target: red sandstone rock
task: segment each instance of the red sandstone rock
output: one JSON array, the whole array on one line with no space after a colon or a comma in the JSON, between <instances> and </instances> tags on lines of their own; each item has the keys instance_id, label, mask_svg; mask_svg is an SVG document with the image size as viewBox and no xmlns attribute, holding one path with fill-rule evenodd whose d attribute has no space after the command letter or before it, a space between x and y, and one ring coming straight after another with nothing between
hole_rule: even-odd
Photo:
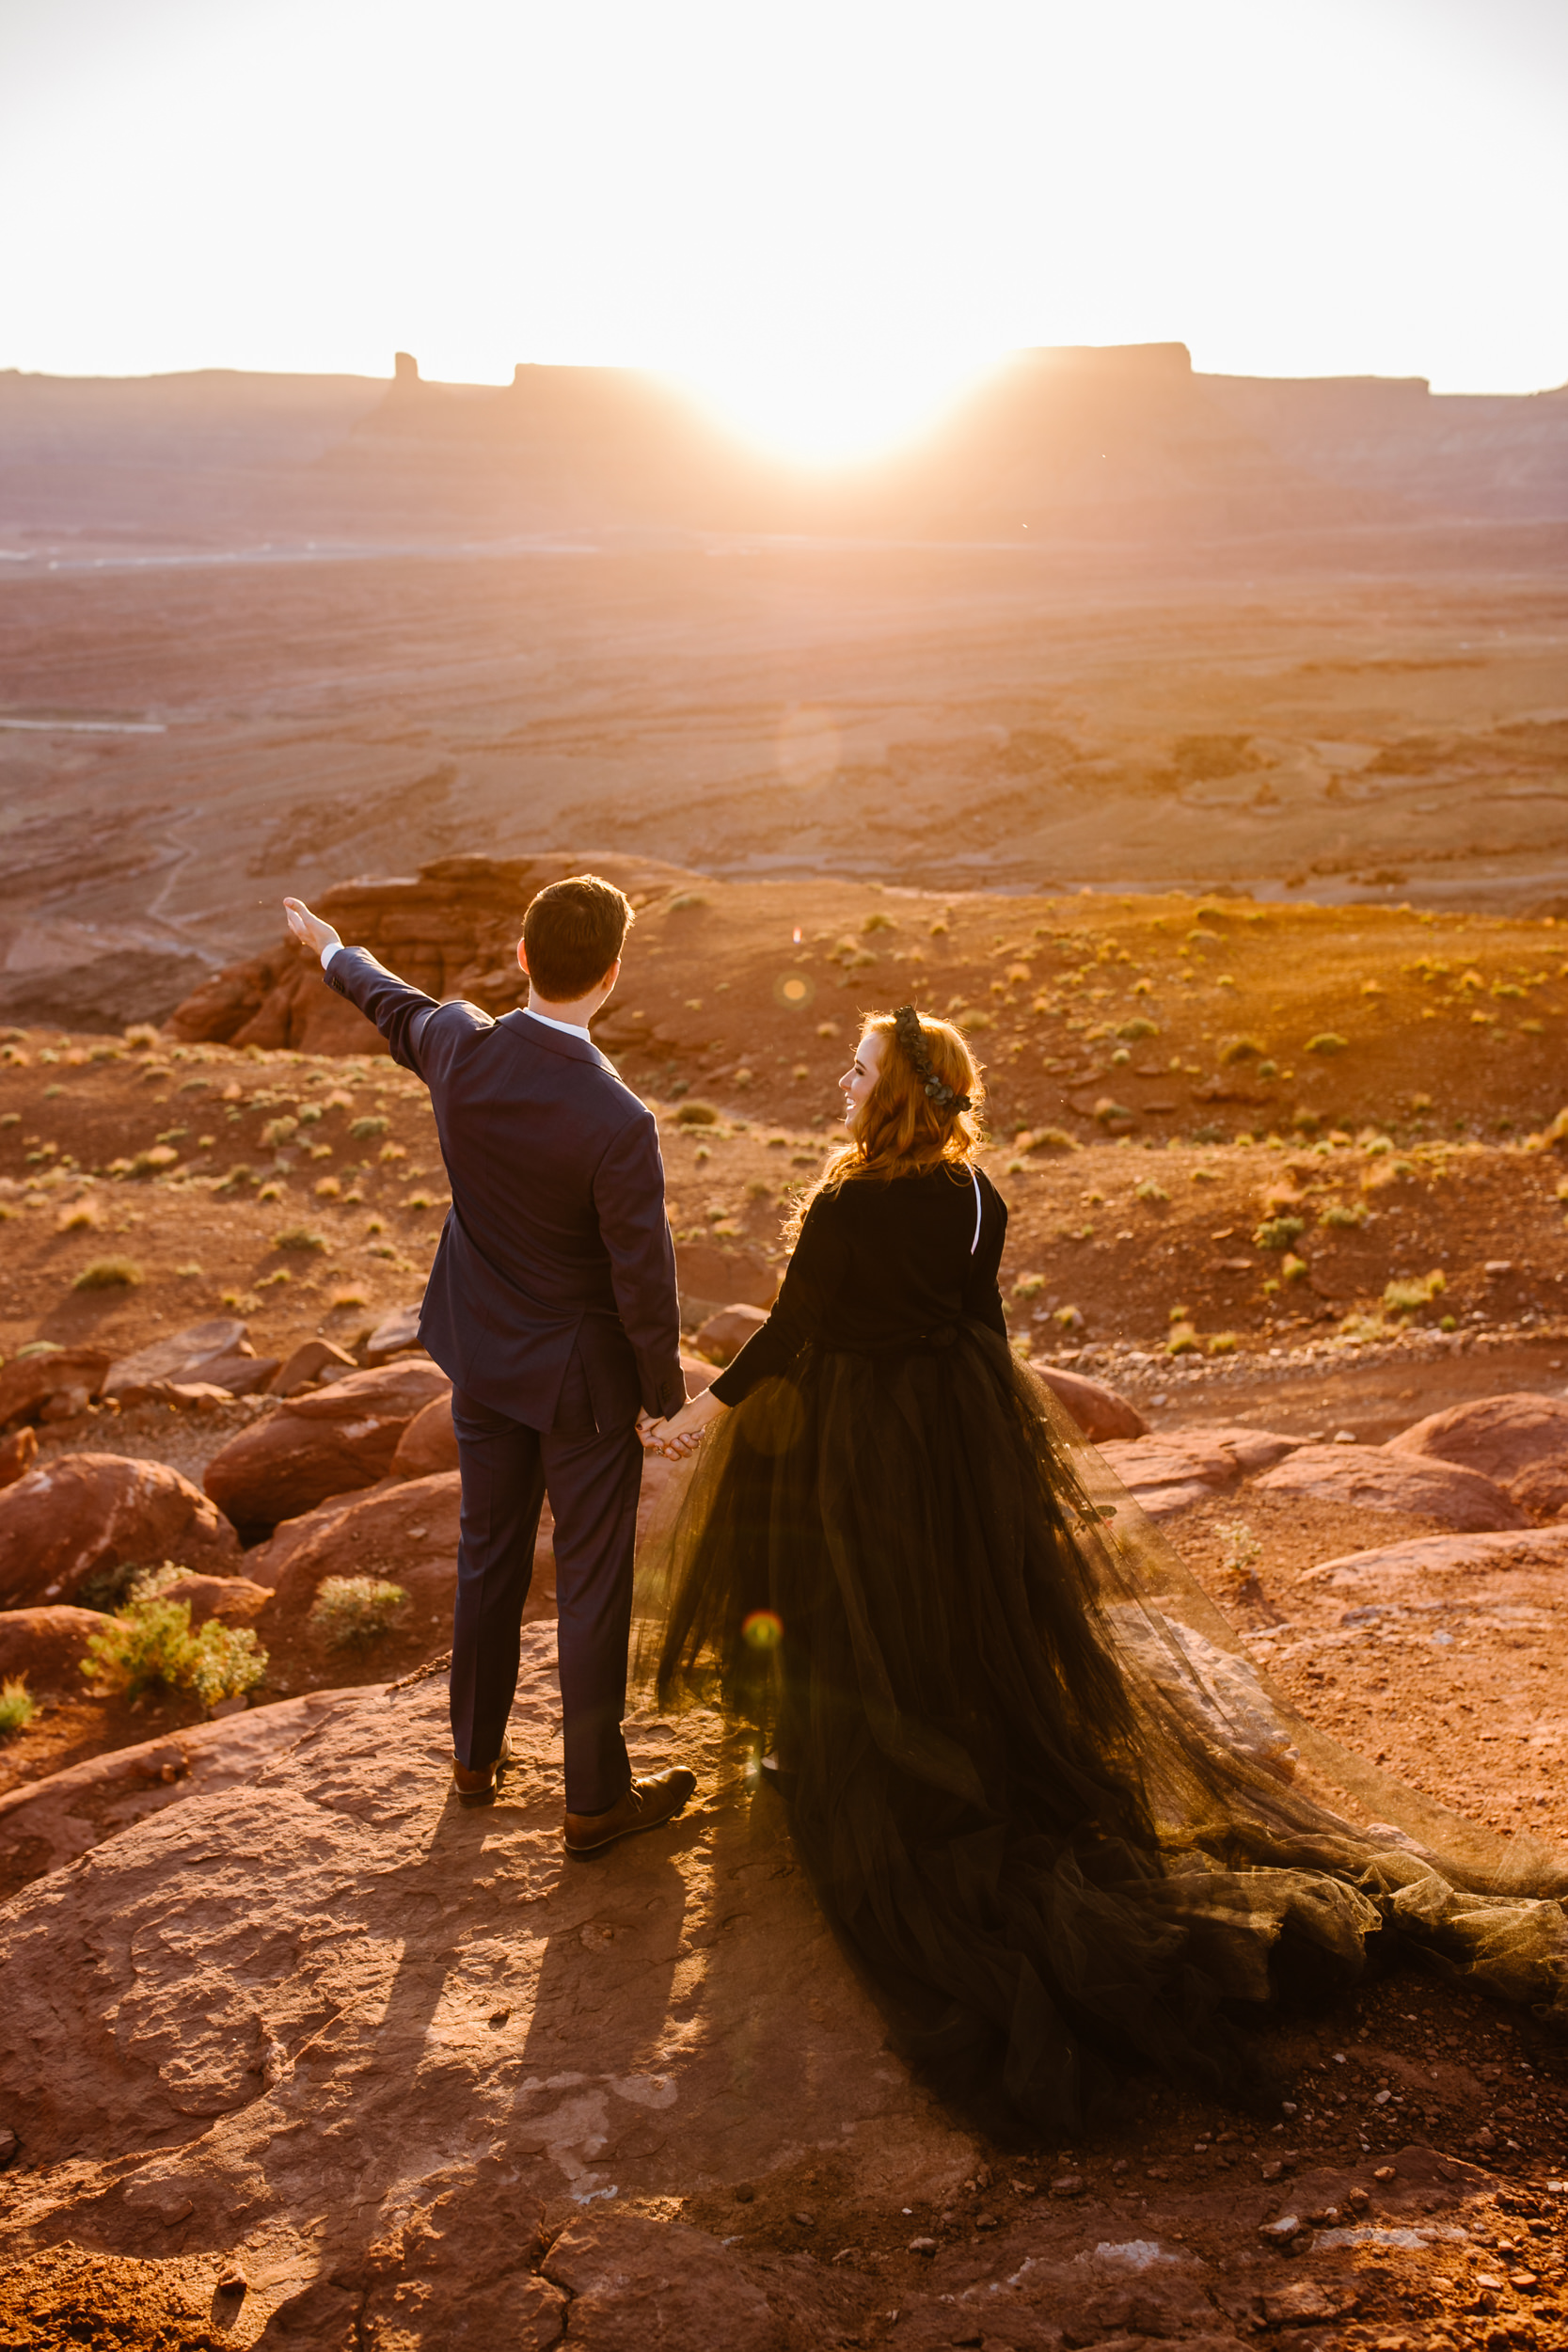
<instances>
[{"instance_id":1,"label":"red sandstone rock","mask_svg":"<svg viewBox=\"0 0 1568 2352\"><path fill-rule=\"evenodd\" d=\"M763 1308L770 1307L779 1288L781 1273L755 1251L724 1249L708 1241L676 1245L677 1279L684 1322L689 1316L705 1316L729 1302Z\"/></svg>"},{"instance_id":2,"label":"red sandstone rock","mask_svg":"<svg viewBox=\"0 0 1568 2352\"><path fill-rule=\"evenodd\" d=\"M103 1385L104 1393L129 1405L165 1383L212 1382L216 1378L214 1367L236 1358L256 1361L246 1339L246 1324L239 1318L213 1318L183 1328L112 1362ZM217 1385L232 1387L229 1381L217 1378Z\"/></svg>"},{"instance_id":3,"label":"red sandstone rock","mask_svg":"<svg viewBox=\"0 0 1568 2352\"><path fill-rule=\"evenodd\" d=\"M365 946L405 979L438 998L462 995L499 1014L526 999L515 952L524 913L534 893L549 882L590 868L625 890L635 903L693 876L660 862L608 852L545 852L527 859L495 860L470 855L440 859L421 867L417 875L337 884L315 899L316 910L338 928L346 944ZM324 984L318 960L288 937L268 953L233 964L209 979L177 1008L166 1025L176 1039L346 1055L386 1053L380 1035L342 996Z\"/></svg>"},{"instance_id":4,"label":"red sandstone rock","mask_svg":"<svg viewBox=\"0 0 1568 2352\"><path fill-rule=\"evenodd\" d=\"M731 1363L749 1339L765 1325L768 1318L765 1310L756 1306L736 1304L725 1308L705 1320L696 1333L696 1346L717 1366L721 1368Z\"/></svg>"},{"instance_id":5,"label":"red sandstone rock","mask_svg":"<svg viewBox=\"0 0 1568 2352\"><path fill-rule=\"evenodd\" d=\"M381 1319L365 1343L366 1356L372 1363L397 1353L416 1346L420 1307L416 1304L393 1311Z\"/></svg>"},{"instance_id":6,"label":"red sandstone rock","mask_svg":"<svg viewBox=\"0 0 1568 2352\"><path fill-rule=\"evenodd\" d=\"M434 1397L409 1422L400 1438L390 1466L390 1475L399 1479L419 1478L457 1469L458 1461L457 1440L451 1416L451 1394Z\"/></svg>"},{"instance_id":7,"label":"red sandstone rock","mask_svg":"<svg viewBox=\"0 0 1568 2352\"><path fill-rule=\"evenodd\" d=\"M243 1575L221 1577L191 1573L167 1586L160 1597L188 1605L193 1629L214 1618L224 1624L237 1627L249 1625L273 1597L269 1588Z\"/></svg>"},{"instance_id":8,"label":"red sandstone rock","mask_svg":"<svg viewBox=\"0 0 1568 2352\"><path fill-rule=\"evenodd\" d=\"M26 1473L36 1460L38 1453L38 1438L32 1427L24 1425L0 1444L0 1488L11 1485Z\"/></svg>"},{"instance_id":9,"label":"red sandstone rock","mask_svg":"<svg viewBox=\"0 0 1568 2352\"><path fill-rule=\"evenodd\" d=\"M0 1493L0 1608L21 1607L71 1598L85 1579L97 1570L119 1565L154 1565L167 1558L195 1570L224 1575L240 1569L240 1545L230 1524L192 1483L163 1464L87 1453L58 1456Z\"/></svg>"},{"instance_id":10,"label":"red sandstone rock","mask_svg":"<svg viewBox=\"0 0 1568 2352\"><path fill-rule=\"evenodd\" d=\"M1107 1384L1036 1359L1029 1368L1054 1394L1085 1437L1098 1445L1109 1440L1134 1440L1148 1434L1148 1423L1135 1406Z\"/></svg>"},{"instance_id":11,"label":"red sandstone rock","mask_svg":"<svg viewBox=\"0 0 1568 2352\"><path fill-rule=\"evenodd\" d=\"M1529 1524L1524 1513L1504 1489L1475 1470L1380 1447L1313 1445L1303 1447L1265 1473L1259 1483L1263 1491L1306 1494L1371 1511L1397 1512L1433 1518L1460 1533L1520 1529Z\"/></svg>"},{"instance_id":12,"label":"red sandstone rock","mask_svg":"<svg viewBox=\"0 0 1568 2352\"><path fill-rule=\"evenodd\" d=\"M0 1679L24 1676L34 1697L46 1691L62 1691L79 1696L83 1684L78 1671L91 1635L102 1629L105 1621L99 1612L70 1605L50 1605L0 1612Z\"/></svg>"},{"instance_id":13,"label":"red sandstone rock","mask_svg":"<svg viewBox=\"0 0 1568 2352\"><path fill-rule=\"evenodd\" d=\"M317 1380L323 1372L335 1368L351 1373L358 1369L356 1358L334 1343L322 1338L314 1338L298 1346L281 1364L268 1385L270 1393L287 1397L293 1396Z\"/></svg>"},{"instance_id":14,"label":"red sandstone rock","mask_svg":"<svg viewBox=\"0 0 1568 2352\"><path fill-rule=\"evenodd\" d=\"M112 1365L107 1352L93 1348L61 1349L21 1358L0 1370L0 1427L14 1421L35 1421L53 1397L84 1389L89 1396L102 1392Z\"/></svg>"},{"instance_id":15,"label":"red sandstone rock","mask_svg":"<svg viewBox=\"0 0 1568 2352\"><path fill-rule=\"evenodd\" d=\"M372 1485L388 1473L402 1432L431 1398L451 1393L446 1375L425 1358L417 1358L359 1373L289 1401L227 1443L207 1464L206 1490L236 1524L260 1527L293 1518L331 1496Z\"/></svg>"},{"instance_id":16,"label":"red sandstone rock","mask_svg":"<svg viewBox=\"0 0 1568 2352\"><path fill-rule=\"evenodd\" d=\"M1560 1572L1568 1565L1568 1527L1561 1524L1498 1533L1420 1537L1334 1557L1302 1573L1296 1581L1303 1585L1325 1584L1337 1592L1386 1594L1413 1586L1426 1577L1539 1569Z\"/></svg>"},{"instance_id":17,"label":"red sandstone rock","mask_svg":"<svg viewBox=\"0 0 1568 2352\"><path fill-rule=\"evenodd\" d=\"M1525 1509L1540 1517L1554 1517L1568 1506L1568 1402L1527 1391L1468 1401L1422 1419L1390 1441L1390 1451L1425 1459L1449 1462L1479 1472L1505 1488Z\"/></svg>"}]
</instances>

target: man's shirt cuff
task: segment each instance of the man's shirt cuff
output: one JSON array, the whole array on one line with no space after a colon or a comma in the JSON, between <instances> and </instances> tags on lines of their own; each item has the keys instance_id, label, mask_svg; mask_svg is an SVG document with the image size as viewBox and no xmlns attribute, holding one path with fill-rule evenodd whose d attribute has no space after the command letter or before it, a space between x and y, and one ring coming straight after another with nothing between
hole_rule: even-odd
<instances>
[{"instance_id":1,"label":"man's shirt cuff","mask_svg":"<svg viewBox=\"0 0 1568 2352\"><path fill-rule=\"evenodd\" d=\"M329 966L332 959L341 948L344 943L340 940L327 944L321 951L321 962L324 973Z\"/></svg>"}]
</instances>

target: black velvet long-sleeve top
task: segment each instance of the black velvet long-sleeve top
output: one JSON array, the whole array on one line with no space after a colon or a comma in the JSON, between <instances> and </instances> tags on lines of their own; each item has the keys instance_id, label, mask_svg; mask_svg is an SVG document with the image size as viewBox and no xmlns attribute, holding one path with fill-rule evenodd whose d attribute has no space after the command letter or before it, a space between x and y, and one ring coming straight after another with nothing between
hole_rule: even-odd
<instances>
[{"instance_id":1,"label":"black velvet long-sleeve top","mask_svg":"<svg viewBox=\"0 0 1568 2352\"><path fill-rule=\"evenodd\" d=\"M1006 1336L997 1277L1009 1213L1001 1196L984 1173L944 1167L885 1184L854 1180L813 1201L770 1316L711 1387L724 1405L735 1406L765 1378L785 1372L805 1343L876 1351L918 1342L923 1333L970 1317Z\"/></svg>"}]
</instances>

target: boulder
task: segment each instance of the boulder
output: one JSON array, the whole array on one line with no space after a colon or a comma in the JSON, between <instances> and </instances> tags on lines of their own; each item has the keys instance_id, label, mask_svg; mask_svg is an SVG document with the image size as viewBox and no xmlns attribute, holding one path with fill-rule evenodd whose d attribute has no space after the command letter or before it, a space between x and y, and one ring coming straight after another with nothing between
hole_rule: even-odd
<instances>
[{"instance_id":1,"label":"boulder","mask_svg":"<svg viewBox=\"0 0 1568 2352\"><path fill-rule=\"evenodd\" d=\"M245 1322L237 1318L213 1318L182 1329L116 1360L109 1368L103 1392L129 1405L160 1384L211 1381L234 1390L229 1380L217 1378L213 1368L236 1357L255 1360L247 1343Z\"/></svg>"},{"instance_id":2,"label":"boulder","mask_svg":"<svg viewBox=\"0 0 1568 2352\"><path fill-rule=\"evenodd\" d=\"M390 1475L399 1479L419 1478L458 1469L458 1451L450 1395L434 1397L404 1429L390 1465Z\"/></svg>"},{"instance_id":3,"label":"boulder","mask_svg":"<svg viewBox=\"0 0 1568 2352\"><path fill-rule=\"evenodd\" d=\"M1232 1451L1214 1441L1205 1430L1188 1430L1144 1437L1132 1441L1108 1441L1100 1449L1104 1460L1148 1517L1165 1518L1231 1484L1240 1476L1240 1466Z\"/></svg>"},{"instance_id":4,"label":"boulder","mask_svg":"<svg viewBox=\"0 0 1568 2352\"><path fill-rule=\"evenodd\" d=\"M272 1597L270 1588L243 1575L224 1577L189 1573L166 1586L161 1597L188 1605L193 1629L212 1619L230 1626L240 1627L250 1625Z\"/></svg>"},{"instance_id":5,"label":"boulder","mask_svg":"<svg viewBox=\"0 0 1568 2352\"><path fill-rule=\"evenodd\" d=\"M1230 1457L1242 1476L1256 1476L1301 1447L1305 1440L1244 1424L1221 1423L1175 1428L1164 1433L1170 1439L1199 1441L1208 1447L1217 1447Z\"/></svg>"},{"instance_id":6,"label":"boulder","mask_svg":"<svg viewBox=\"0 0 1568 2352\"><path fill-rule=\"evenodd\" d=\"M1260 1490L1279 1494L1304 1494L1373 1512L1393 1512L1432 1518L1458 1532L1482 1532L1524 1528L1530 1522L1504 1488L1474 1470L1383 1447L1307 1444L1265 1472L1259 1483Z\"/></svg>"},{"instance_id":7,"label":"boulder","mask_svg":"<svg viewBox=\"0 0 1568 2352\"><path fill-rule=\"evenodd\" d=\"M731 1363L746 1343L768 1320L768 1312L760 1307L735 1303L707 1317L696 1333L696 1347L716 1366L721 1368Z\"/></svg>"},{"instance_id":8,"label":"boulder","mask_svg":"<svg viewBox=\"0 0 1568 2352\"><path fill-rule=\"evenodd\" d=\"M1553 1518L1568 1507L1568 1400L1526 1391L1472 1400L1426 1417L1390 1440L1390 1450L1423 1459L1449 1462L1479 1472L1506 1489L1523 1508L1540 1518Z\"/></svg>"},{"instance_id":9,"label":"boulder","mask_svg":"<svg viewBox=\"0 0 1568 2352\"><path fill-rule=\"evenodd\" d=\"M13 1484L33 1467L39 1451L37 1435L31 1426L24 1425L0 1443L0 1488Z\"/></svg>"},{"instance_id":10,"label":"boulder","mask_svg":"<svg viewBox=\"0 0 1568 2352\"><path fill-rule=\"evenodd\" d=\"M34 1696L51 1689L79 1695L83 1687L79 1672L89 1637L104 1626L103 1613L77 1606L57 1604L0 1612L0 1679L24 1677Z\"/></svg>"},{"instance_id":11,"label":"boulder","mask_svg":"<svg viewBox=\"0 0 1568 2352\"><path fill-rule=\"evenodd\" d=\"M729 1302L762 1308L770 1308L779 1289L781 1272L754 1250L729 1250L706 1240L675 1245L677 1279L683 1316L705 1317Z\"/></svg>"},{"instance_id":12,"label":"boulder","mask_svg":"<svg viewBox=\"0 0 1568 2352\"><path fill-rule=\"evenodd\" d=\"M331 1496L372 1486L388 1474L401 1436L416 1414L434 1398L451 1395L447 1376L426 1358L415 1358L362 1372L287 1401L228 1442L209 1461L205 1475L206 1491L238 1526L267 1527L302 1514Z\"/></svg>"},{"instance_id":13,"label":"boulder","mask_svg":"<svg viewBox=\"0 0 1568 2352\"><path fill-rule=\"evenodd\" d=\"M33 1422L53 1398L84 1390L89 1397L103 1392L112 1367L108 1352L94 1348L50 1349L17 1359L0 1369L0 1427L15 1422Z\"/></svg>"},{"instance_id":14,"label":"boulder","mask_svg":"<svg viewBox=\"0 0 1568 2352\"><path fill-rule=\"evenodd\" d=\"M213 1411L234 1402L234 1392L211 1381L195 1382L159 1382L137 1393L137 1401L164 1404L175 1409L193 1411Z\"/></svg>"},{"instance_id":15,"label":"boulder","mask_svg":"<svg viewBox=\"0 0 1568 2352\"><path fill-rule=\"evenodd\" d=\"M1039 1360L1031 1360L1030 1370L1055 1395L1085 1436L1097 1445L1109 1440L1134 1440L1148 1434L1148 1423L1133 1404L1107 1384Z\"/></svg>"},{"instance_id":16,"label":"boulder","mask_svg":"<svg viewBox=\"0 0 1568 2352\"><path fill-rule=\"evenodd\" d=\"M121 1565L155 1565L166 1559L200 1572L226 1575L239 1571L242 1549L232 1527L202 1491L166 1464L87 1452L55 1457L0 1492L0 1609L71 1599L87 1576Z\"/></svg>"},{"instance_id":17,"label":"boulder","mask_svg":"<svg viewBox=\"0 0 1568 2352\"><path fill-rule=\"evenodd\" d=\"M460 1482L455 1471L399 1482L293 1523L246 1561L257 1582L273 1588L256 1631L270 1652L345 1683L355 1678L353 1655L330 1647L309 1622L321 1584L329 1577L368 1576L397 1583L409 1594L408 1605L386 1633L368 1645L361 1662L381 1680L450 1647L459 1527ZM535 1549L535 1579L524 1616L536 1619L553 1613L554 1584L550 1530L545 1527Z\"/></svg>"},{"instance_id":18,"label":"boulder","mask_svg":"<svg viewBox=\"0 0 1568 2352\"><path fill-rule=\"evenodd\" d=\"M359 1368L354 1356L329 1341L315 1337L297 1347L281 1364L268 1384L269 1392L285 1397L292 1396L318 1380L323 1374L330 1371L338 1375L352 1373Z\"/></svg>"},{"instance_id":19,"label":"boulder","mask_svg":"<svg viewBox=\"0 0 1568 2352\"><path fill-rule=\"evenodd\" d=\"M365 1354L372 1363L382 1361L395 1354L417 1347L420 1305L415 1305L392 1311L379 1322L365 1342Z\"/></svg>"},{"instance_id":20,"label":"boulder","mask_svg":"<svg viewBox=\"0 0 1568 2352\"><path fill-rule=\"evenodd\" d=\"M1307 1585L1322 1584L1345 1593L1385 1593L1417 1584L1422 1578L1505 1571L1545 1571L1556 1577L1568 1565L1568 1526L1557 1525L1513 1532L1421 1537L1338 1556L1302 1572L1294 1581Z\"/></svg>"}]
</instances>

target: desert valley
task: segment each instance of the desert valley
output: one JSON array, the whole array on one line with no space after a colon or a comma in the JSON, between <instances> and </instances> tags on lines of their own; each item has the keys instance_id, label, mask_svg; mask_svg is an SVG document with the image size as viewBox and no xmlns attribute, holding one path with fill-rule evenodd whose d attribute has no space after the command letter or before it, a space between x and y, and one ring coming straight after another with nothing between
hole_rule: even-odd
<instances>
[{"instance_id":1,"label":"desert valley","mask_svg":"<svg viewBox=\"0 0 1568 2352\"><path fill-rule=\"evenodd\" d=\"M550 1524L541 1530L513 1732L522 1764L492 1814L447 1803L445 1692L459 1483L445 1377L416 1344L417 1308L450 1196L425 1092L283 933L288 890L431 993L516 1006L520 914L541 883L587 866L625 887L638 916L597 1041L658 1118L692 1389L732 1355L777 1293L790 1201L823 1164L861 1015L911 1000L961 1023L987 1069L988 1167L1011 1207L1002 1284L1011 1337L1203 1588L1170 1613L1309 1786L1362 1758L1362 1823L1411 1800L1510 1841L1519 1874L1568 1895L1568 396L1445 402L1416 384L1279 385L1196 374L1178 345L1028 356L914 455L828 484L761 464L635 376L524 368L510 389L340 378L0 379L0 1934L8 2027L0 2058L0 2342L171 2352L261 2344L349 2352L890 2345L1486 2352L1568 2343L1568 2083L1563 2018L1398 1964L1293 2002L1258 2041L1258 2098L1243 2108L1132 2078L1124 2106L1071 2147L998 2136L931 2097L824 1928L757 1760L705 1713L633 1712L634 1757L692 1763L702 1787L674 1832L583 1868L562 1862ZM649 1460L643 1518L673 1505L686 1469Z\"/></svg>"}]
</instances>

